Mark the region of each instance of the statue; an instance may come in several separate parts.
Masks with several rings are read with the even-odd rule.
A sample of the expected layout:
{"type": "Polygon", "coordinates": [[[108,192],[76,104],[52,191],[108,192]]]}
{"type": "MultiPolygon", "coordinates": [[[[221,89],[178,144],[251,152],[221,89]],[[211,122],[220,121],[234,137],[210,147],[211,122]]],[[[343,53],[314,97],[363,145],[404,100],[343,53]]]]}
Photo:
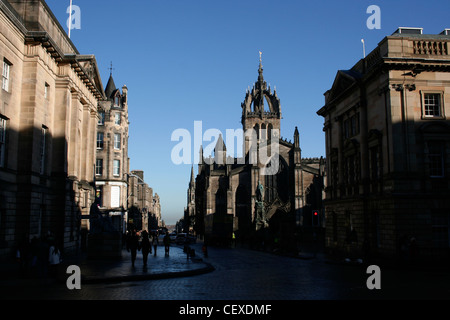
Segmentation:
{"type": "Polygon", "coordinates": [[[90,233],[93,234],[97,234],[105,232],[107,233],[111,233],[116,231],[113,226],[111,220],[107,217],[103,217],[102,213],[100,212],[99,205],[99,201],[97,197],[92,205],[91,204],[90,211],[90,233]]]}
{"type": "Polygon", "coordinates": [[[256,190],[257,201],[259,202],[263,202],[264,192],[264,188],[260,182],[261,181],[258,181],[257,192],[256,190]]]}
{"type": "Polygon", "coordinates": [[[255,217],[256,230],[258,230],[261,228],[266,228],[268,225],[266,218],[264,203],[264,188],[260,182],[259,180],[256,192],[256,200],[257,198],[255,209],[256,212],[255,217]]]}

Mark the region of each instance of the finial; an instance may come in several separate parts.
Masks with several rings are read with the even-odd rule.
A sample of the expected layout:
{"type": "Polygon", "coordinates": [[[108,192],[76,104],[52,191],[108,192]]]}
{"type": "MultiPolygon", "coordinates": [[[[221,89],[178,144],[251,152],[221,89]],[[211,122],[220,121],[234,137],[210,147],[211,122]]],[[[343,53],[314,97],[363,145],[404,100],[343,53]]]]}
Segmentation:
{"type": "Polygon", "coordinates": [[[113,64],[111,60],[110,67],[108,68],[110,71],[110,76],[112,76],[112,71],[116,68],[113,68],[113,64]]]}

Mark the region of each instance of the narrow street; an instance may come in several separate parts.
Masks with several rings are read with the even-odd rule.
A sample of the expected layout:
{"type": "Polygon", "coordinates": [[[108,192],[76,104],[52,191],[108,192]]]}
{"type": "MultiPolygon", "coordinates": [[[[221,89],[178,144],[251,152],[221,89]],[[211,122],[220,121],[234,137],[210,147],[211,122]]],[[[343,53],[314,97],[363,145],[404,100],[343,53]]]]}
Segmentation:
{"type": "Polygon", "coordinates": [[[44,287],[29,288],[21,293],[23,299],[101,300],[266,300],[317,300],[382,299],[448,299],[450,295],[450,273],[404,270],[393,268],[381,269],[381,290],[368,290],[366,282],[369,275],[362,265],[347,265],[339,263],[332,263],[320,255],[306,259],[288,257],[242,248],[226,248],[210,247],[208,257],[204,259],[201,249],[201,242],[193,245],[198,257],[213,265],[216,270],[202,275],[156,280],[100,284],[84,284],[80,290],[68,290],[63,282],[44,287]]]}

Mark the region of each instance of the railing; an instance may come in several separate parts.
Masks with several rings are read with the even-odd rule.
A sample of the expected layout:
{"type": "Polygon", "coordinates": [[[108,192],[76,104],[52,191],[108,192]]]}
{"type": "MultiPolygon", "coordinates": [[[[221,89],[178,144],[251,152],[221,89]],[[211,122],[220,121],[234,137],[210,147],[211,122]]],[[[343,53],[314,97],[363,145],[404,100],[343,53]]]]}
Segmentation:
{"type": "Polygon", "coordinates": [[[414,54],[422,55],[448,55],[449,50],[448,46],[448,42],[442,41],[432,41],[422,40],[418,40],[413,42],[413,46],[414,54]]]}

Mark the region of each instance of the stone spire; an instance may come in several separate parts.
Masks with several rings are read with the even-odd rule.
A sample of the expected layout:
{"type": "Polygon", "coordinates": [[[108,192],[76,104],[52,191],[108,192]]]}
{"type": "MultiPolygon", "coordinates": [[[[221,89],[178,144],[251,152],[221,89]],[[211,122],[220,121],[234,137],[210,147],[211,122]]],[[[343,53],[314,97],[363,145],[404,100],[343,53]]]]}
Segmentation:
{"type": "Polygon", "coordinates": [[[193,164],[191,168],[191,172],[190,185],[189,183],[190,188],[193,188],[195,185],[195,180],[194,173],[193,164]]]}

